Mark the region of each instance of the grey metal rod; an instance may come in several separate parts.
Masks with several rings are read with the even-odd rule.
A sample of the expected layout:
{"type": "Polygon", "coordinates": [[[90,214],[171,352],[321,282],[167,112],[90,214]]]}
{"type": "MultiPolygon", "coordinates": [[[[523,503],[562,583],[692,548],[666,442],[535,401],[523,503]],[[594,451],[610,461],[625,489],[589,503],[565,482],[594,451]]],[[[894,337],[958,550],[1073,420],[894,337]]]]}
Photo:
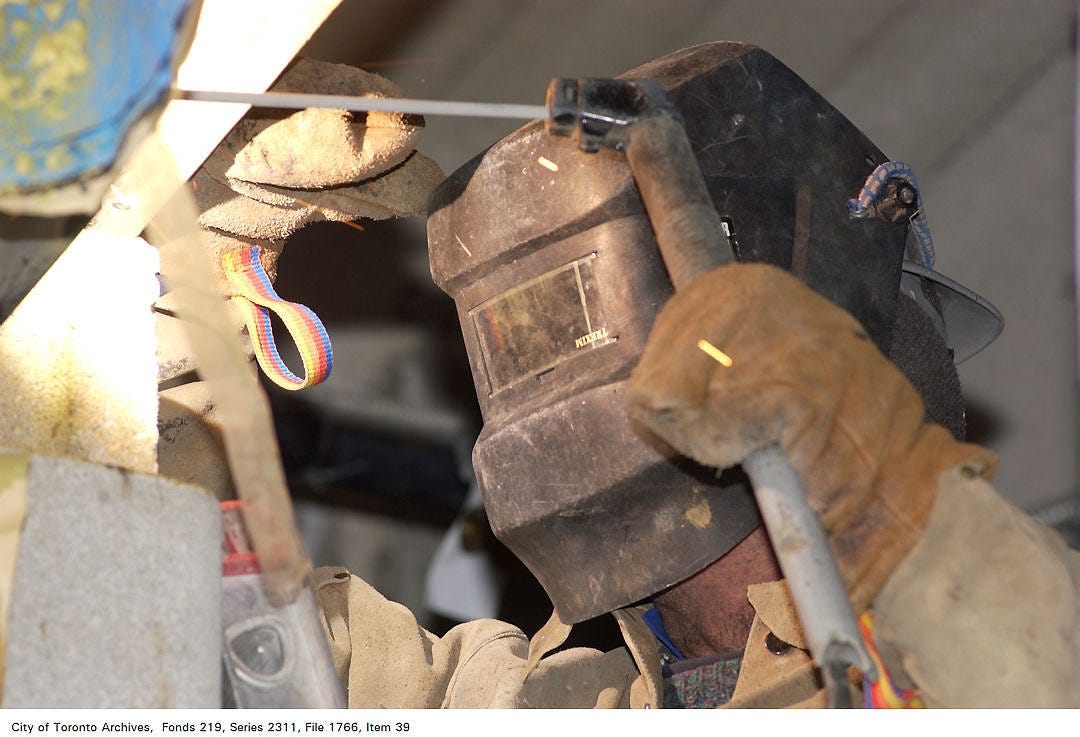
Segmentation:
{"type": "Polygon", "coordinates": [[[801,620],[814,661],[821,669],[836,661],[855,664],[868,678],[876,679],[876,670],[864,644],[842,580],[831,554],[820,519],[808,505],[806,492],[799,478],[778,446],[770,446],[751,455],[741,463],[751,481],[762,517],[801,620]]]}
{"type": "Polygon", "coordinates": [[[340,109],[356,111],[377,111],[407,114],[522,119],[529,120],[547,118],[547,108],[543,105],[390,98],[282,92],[269,92],[259,93],[174,89],[174,95],[178,99],[206,102],[241,103],[258,107],[296,109],[317,108],[340,109]]]}

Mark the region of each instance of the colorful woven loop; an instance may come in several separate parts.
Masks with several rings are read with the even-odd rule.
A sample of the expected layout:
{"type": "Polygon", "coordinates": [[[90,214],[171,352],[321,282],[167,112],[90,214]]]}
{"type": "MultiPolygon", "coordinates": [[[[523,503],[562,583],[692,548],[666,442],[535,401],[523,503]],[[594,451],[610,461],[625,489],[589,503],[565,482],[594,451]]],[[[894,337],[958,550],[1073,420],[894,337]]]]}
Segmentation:
{"type": "Polygon", "coordinates": [[[865,704],[866,708],[909,709],[925,708],[925,704],[916,691],[901,688],[895,683],[885,667],[875,646],[872,637],[874,622],[873,615],[868,611],[863,613],[859,620],[860,631],[878,675],[877,680],[864,685],[865,704]]]}
{"type": "Polygon", "coordinates": [[[907,183],[915,190],[918,201],[918,208],[910,219],[912,231],[918,245],[924,266],[930,268],[934,265],[935,253],[932,239],[913,170],[902,162],[890,161],[877,166],[868,177],[856,198],[847,201],[850,217],[857,219],[865,218],[873,214],[872,208],[888,179],[899,179],[907,183]]]}
{"type": "Polygon", "coordinates": [[[275,292],[268,276],[259,259],[260,247],[254,246],[247,249],[226,253],[222,262],[229,284],[239,293],[231,299],[241,310],[246,324],[255,344],[256,357],[265,374],[277,385],[289,390],[298,390],[320,383],[329,376],[333,363],[332,349],[326,330],[317,316],[306,306],[284,300],[275,292]],[[304,376],[300,377],[291,370],[281,358],[274,338],[270,314],[271,310],[281,319],[298,348],[304,368],[304,376]]]}

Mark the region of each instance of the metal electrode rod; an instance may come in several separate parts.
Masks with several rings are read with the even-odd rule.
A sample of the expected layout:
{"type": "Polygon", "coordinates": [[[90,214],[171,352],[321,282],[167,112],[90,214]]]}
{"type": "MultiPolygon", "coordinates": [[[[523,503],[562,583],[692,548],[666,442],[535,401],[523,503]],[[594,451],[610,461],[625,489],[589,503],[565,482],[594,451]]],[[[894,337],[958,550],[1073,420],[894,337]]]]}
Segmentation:
{"type": "Polygon", "coordinates": [[[260,93],[175,89],[174,94],[177,99],[205,102],[232,103],[246,104],[258,107],[292,109],[321,108],[356,111],[376,111],[406,114],[522,119],[529,120],[546,118],[548,109],[542,105],[389,98],[281,92],[270,92],[260,93]]]}
{"type": "MultiPolygon", "coordinates": [[[[604,146],[624,150],[671,279],[676,291],[710,269],[736,262],[684,128],[663,92],[654,83],[610,80],[554,80],[547,95],[552,117],[548,129],[563,135],[576,135],[586,151],[604,146]],[[621,116],[607,108],[598,116],[591,108],[590,94],[602,106],[608,101],[631,100],[637,108],[621,116]],[[570,133],[572,113],[576,109],[577,131],[570,133]],[[596,126],[594,121],[612,121],[609,129],[596,126]],[[630,90],[618,90],[617,85],[627,85],[630,90]]],[[[847,665],[855,665],[867,678],[877,678],[819,518],[808,505],[805,489],[778,446],[755,452],[741,464],[749,477],[769,536],[795,603],[814,661],[823,672],[831,706],[852,706],[846,676],[847,665]]]]}
{"type": "Polygon", "coordinates": [[[870,679],[876,678],[876,670],[862,640],[854,613],[847,598],[846,590],[828,546],[826,535],[819,518],[810,507],[802,483],[778,446],[771,446],[752,455],[741,463],[751,481],[762,517],[801,620],[814,661],[822,670],[829,686],[830,698],[844,699],[847,683],[828,683],[846,670],[835,666],[853,664],[870,679]]]}

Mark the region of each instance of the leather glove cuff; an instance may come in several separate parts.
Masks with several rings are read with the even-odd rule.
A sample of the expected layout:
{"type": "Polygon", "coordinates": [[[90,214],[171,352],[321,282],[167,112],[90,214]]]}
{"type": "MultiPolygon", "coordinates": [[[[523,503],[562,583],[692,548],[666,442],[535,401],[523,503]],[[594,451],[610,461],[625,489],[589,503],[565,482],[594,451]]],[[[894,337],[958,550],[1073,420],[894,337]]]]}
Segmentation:
{"type": "Polygon", "coordinates": [[[944,428],[924,424],[922,400],[906,378],[876,347],[854,318],[783,270],[766,264],[737,264],[710,271],[677,292],[660,313],[642,357],[630,380],[629,395],[632,413],[678,451],[704,464],[723,468],[737,464],[757,450],[778,442],[806,487],[810,504],[819,514],[831,540],[844,580],[859,605],[867,603],[902,557],[918,540],[936,495],[937,477],[945,470],[966,463],[988,476],[996,464],[993,453],[955,441],[944,428]],[[701,349],[704,340],[731,359],[722,363],[701,349]]]}

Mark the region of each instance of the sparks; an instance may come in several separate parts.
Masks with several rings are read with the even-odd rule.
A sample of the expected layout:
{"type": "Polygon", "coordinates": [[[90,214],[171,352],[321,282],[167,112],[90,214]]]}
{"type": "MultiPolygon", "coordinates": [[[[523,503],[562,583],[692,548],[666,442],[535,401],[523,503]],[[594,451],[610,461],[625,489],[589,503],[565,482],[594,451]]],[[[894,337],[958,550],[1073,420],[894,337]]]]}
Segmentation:
{"type": "Polygon", "coordinates": [[[697,343],[697,347],[725,367],[731,367],[733,364],[733,359],[727,354],[716,347],[708,341],[704,339],[699,339],[697,343]]]}
{"type": "Polygon", "coordinates": [[[548,169],[553,172],[557,172],[559,168],[557,164],[543,156],[539,156],[537,160],[540,165],[548,169]]]}
{"type": "MultiPolygon", "coordinates": [[[[357,222],[340,220],[336,222],[359,231],[363,231],[366,229],[357,222]]],[[[296,203],[306,207],[317,207],[316,205],[294,196],[293,199],[296,203]]]]}

